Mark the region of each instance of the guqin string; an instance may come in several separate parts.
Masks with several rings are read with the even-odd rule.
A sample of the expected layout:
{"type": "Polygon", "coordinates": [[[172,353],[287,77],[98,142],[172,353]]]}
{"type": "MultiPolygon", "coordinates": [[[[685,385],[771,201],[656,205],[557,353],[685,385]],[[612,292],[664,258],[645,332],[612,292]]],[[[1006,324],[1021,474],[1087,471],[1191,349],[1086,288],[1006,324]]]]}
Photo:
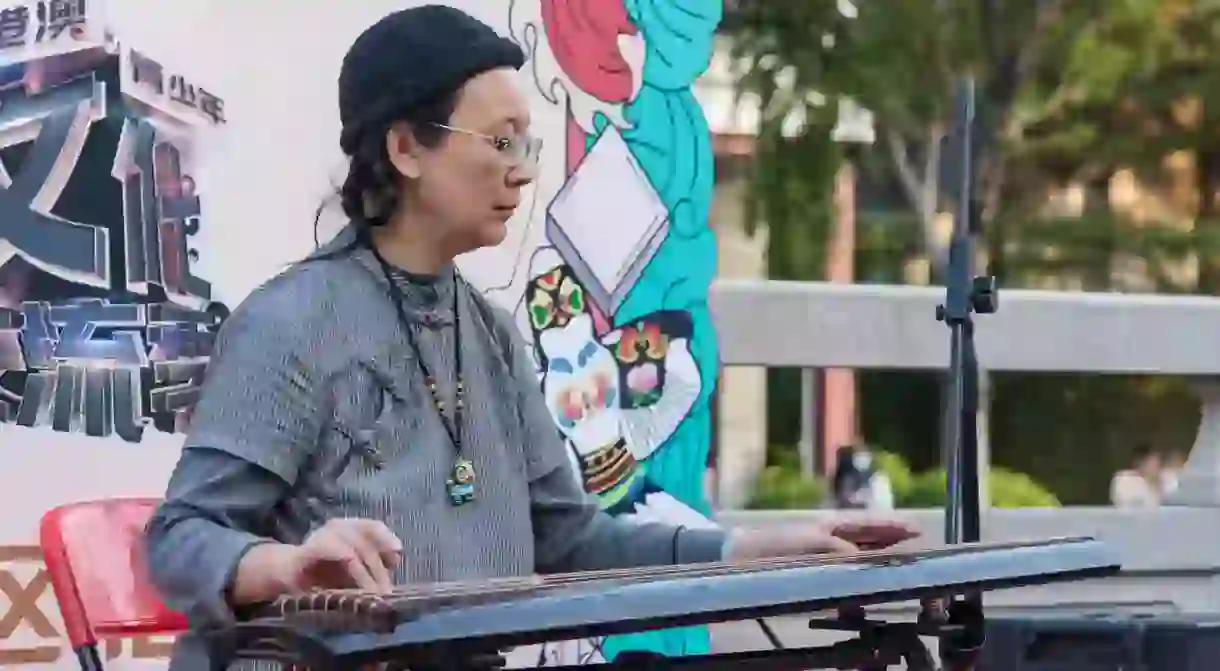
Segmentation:
{"type": "MultiPolygon", "coordinates": [[[[373,606],[392,609],[399,618],[408,619],[428,611],[447,607],[479,605],[540,595],[560,589],[585,586],[610,587],[678,579],[705,578],[752,573],[855,563],[886,565],[965,552],[969,547],[958,546],[914,553],[894,551],[871,551],[839,556],[792,556],[741,561],[619,569],[554,574],[543,576],[515,577],[408,585],[383,593],[354,589],[323,590],[296,597],[286,597],[278,602],[280,615],[366,609],[373,606]]],[[[1019,547],[1021,543],[989,545],[990,548],[1019,547]]]]}
{"type": "MultiPolygon", "coordinates": [[[[472,581],[457,581],[403,586],[376,597],[395,606],[408,606],[416,603],[440,606],[466,602],[467,597],[483,602],[499,597],[527,596],[557,589],[587,585],[611,586],[683,578],[713,577],[738,573],[805,567],[840,562],[829,559],[812,560],[808,558],[773,558],[730,563],[721,562],[697,565],[652,567],[631,569],[614,569],[522,577],[496,578],[472,581]]],[[[375,596],[370,591],[354,589],[322,590],[328,598],[359,597],[375,596]]],[[[841,559],[859,558],[855,556],[841,559]]]]}

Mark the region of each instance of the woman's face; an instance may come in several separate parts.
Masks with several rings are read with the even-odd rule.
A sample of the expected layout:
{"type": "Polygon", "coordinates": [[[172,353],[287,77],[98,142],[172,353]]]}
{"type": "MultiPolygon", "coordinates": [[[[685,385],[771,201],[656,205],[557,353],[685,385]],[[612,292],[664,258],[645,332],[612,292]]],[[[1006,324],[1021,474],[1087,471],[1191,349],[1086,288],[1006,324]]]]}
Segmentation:
{"type": "Polygon", "coordinates": [[[520,159],[527,144],[530,119],[527,101],[517,84],[516,71],[507,68],[489,71],[473,78],[462,88],[448,125],[450,132],[434,149],[415,145],[413,160],[415,198],[427,217],[440,225],[448,246],[456,253],[499,244],[506,236],[506,224],[521,201],[521,190],[534,179],[534,164],[520,159]]]}

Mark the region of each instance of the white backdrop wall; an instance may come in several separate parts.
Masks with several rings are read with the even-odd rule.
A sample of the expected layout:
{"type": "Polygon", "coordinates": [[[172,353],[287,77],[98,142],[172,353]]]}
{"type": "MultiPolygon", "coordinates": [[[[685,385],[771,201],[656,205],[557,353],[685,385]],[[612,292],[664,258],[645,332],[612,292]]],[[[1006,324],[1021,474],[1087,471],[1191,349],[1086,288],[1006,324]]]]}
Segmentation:
{"type": "MultiPolygon", "coordinates": [[[[105,24],[123,45],[138,49],[224,98],[226,122],[200,142],[195,177],[205,201],[206,217],[197,241],[201,253],[196,273],[212,282],[216,298],[232,306],[265,279],[311,250],[313,213],[346,167],[337,146],[336,76],[345,49],[363,28],[404,3],[380,0],[358,2],[318,1],[305,5],[283,1],[229,2],[222,0],[112,0],[104,7],[94,3],[91,14],[104,10],[105,24]]],[[[62,631],[52,593],[46,586],[36,548],[37,523],[43,511],[65,502],[111,496],[160,494],[177,458],[182,435],[148,432],[141,444],[129,444],[116,437],[101,439],[0,423],[0,584],[9,586],[0,595],[0,668],[76,669],[76,660],[58,634],[62,631]],[[36,597],[37,611],[28,607],[36,597]]],[[[108,646],[109,668],[124,670],[164,668],[166,646],[143,640],[108,646]]],[[[324,235],[337,229],[333,210],[324,235]]]]}
{"type": "MultiPolygon", "coordinates": [[[[192,273],[212,284],[213,300],[236,306],[255,286],[313,249],[313,214],[347,172],[338,144],[337,77],[343,54],[359,32],[382,16],[411,3],[402,1],[174,0],[89,0],[89,38],[101,41],[104,28],[126,49],[134,49],[223,99],[225,123],[192,131],[190,170],[203,204],[202,225],[189,244],[200,252],[192,273]]],[[[629,278],[615,276],[614,306],[602,306],[599,338],[619,337],[624,327],[616,317],[644,327],[652,310],[684,311],[695,322],[694,333],[668,339],[668,387],[680,397],[675,407],[660,388],[661,406],[621,410],[620,428],[638,459],[652,458],[650,473],[684,502],[706,512],[701,493],[708,420],[706,405],[715,377],[715,350],[704,298],[715,267],[714,242],[689,253],[669,253],[667,283],[687,282],[688,303],[647,305],[618,295],[640,278],[640,250],[654,254],[667,237],[642,224],[674,221],[687,226],[685,239],[710,239],[705,217],[712,186],[710,144],[697,104],[685,130],[668,130],[671,142],[690,140],[701,161],[685,174],[698,193],[676,194],[673,182],[663,189],[637,164],[623,111],[647,84],[643,31],[626,25],[625,11],[606,0],[566,4],[607,15],[611,41],[631,75],[630,89],[619,100],[602,101],[573,85],[543,42],[521,80],[532,100],[533,130],[546,141],[540,177],[511,225],[507,243],[463,260],[462,269],[477,286],[503,286],[496,299],[518,309],[525,285],[542,277],[536,262],[585,264],[584,272],[598,274],[598,266],[633,269],[629,278]],[[606,261],[592,258],[599,251],[542,254],[547,206],[576,170],[571,152],[571,121],[601,150],[596,188],[568,201],[583,203],[579,215],[596,219],[610,210],[618,219],[594,222],[615,236],[615,245],[623,257],[606,261]],[[602,112],[616,130],[604,133],[593,124],[594,112],[602,112]],[[643,242],[619,240],[638,220],[643,242]],[[662,418],[665,427],[640,422],[643,415],[662,418]],[[614,314],[625,302],[633,315],[614,314]],[[521,257],[534,264],[519,273],[521,257]]],[[[0,422],[0,668],[75,669],[36,546],[37,522],[45,510],[67,502],[111,496],[161,496],[181,446],[181,435],[147,429],[139,442],[0,422]]],[[[541,40],[541,0],[448,0],[509,36],[541,40]]],[[[110,669],[163,668],[166,646],[143,639],[109,647],[110,669]]],[[[696,47],[708,53],[685,52],[677,62],[690,80],[704,69],[721,3],[709,1],[706,17],[699,17],[696,47]]],[[[2,274],[14,257],[0,221],[0,309],[20,311],[24,298],[2,274]]],[[[0,46],[0,74],[30,59],[32,51],[0,46]]],[[[323,217],[322,239],[334,234],[341,222],[335,206],[323,217]]],[[[0,143],[0,151],[29,129],[17,124],[0,143]]],[[[22,85],[19,79],[0,81],[0,96],[22,85]]],[[[660,2],[647,11],[664,11],[681,3],[660,2]]],[[[37,2],[32,0],[23,4],[34,18],[37,2]]]]}

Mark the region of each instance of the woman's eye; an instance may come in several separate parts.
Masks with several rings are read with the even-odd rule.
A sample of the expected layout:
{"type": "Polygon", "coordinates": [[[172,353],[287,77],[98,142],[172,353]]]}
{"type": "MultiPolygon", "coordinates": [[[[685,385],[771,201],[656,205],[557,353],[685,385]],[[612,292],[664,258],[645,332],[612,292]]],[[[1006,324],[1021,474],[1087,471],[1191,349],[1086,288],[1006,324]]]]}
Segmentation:
{"type": "Polygon", "coordinates": [[[510,149],[512,145],[512,141],[510,138],[502,137],[496,137],[493,141],[493,146],[499,151],[506,151],[510,149]]]}

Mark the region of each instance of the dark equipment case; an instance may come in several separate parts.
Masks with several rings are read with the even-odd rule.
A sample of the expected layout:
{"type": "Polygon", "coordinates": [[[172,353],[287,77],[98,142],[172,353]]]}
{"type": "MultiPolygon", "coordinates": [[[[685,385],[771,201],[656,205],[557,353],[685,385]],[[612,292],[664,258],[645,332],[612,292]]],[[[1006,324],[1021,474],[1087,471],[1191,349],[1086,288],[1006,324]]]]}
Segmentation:
{"type": "Polygon", "coordinates": [[[1220,614],[1188,614],[1174,613],[1152,614],[1100,614],[994,617],[987,619],[986,636],[977,671],[1212,671],[1220,668],[1220,614]]]}

